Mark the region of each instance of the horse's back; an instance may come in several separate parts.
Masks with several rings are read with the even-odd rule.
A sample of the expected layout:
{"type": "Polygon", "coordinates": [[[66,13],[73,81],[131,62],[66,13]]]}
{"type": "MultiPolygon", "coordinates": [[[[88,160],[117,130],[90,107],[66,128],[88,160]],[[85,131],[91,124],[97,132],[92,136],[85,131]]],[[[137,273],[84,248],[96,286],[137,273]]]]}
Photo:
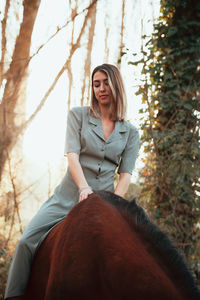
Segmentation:
{"type": "Polygon", "coordinates": [[[148,251],[148,247],[144,246],[143,242],[140,237],[140,233],[132,228],[126,218],[111,204],[103,200],[100,196],[93,194],[87,199],[83,201],[73,208],[66,218],[51,231],[41,246],[35,258],[32,269],[29,285],[25,299],[29,299],[62,300],[66,299],[75,300],[83,299],[87,300],[128,299],[160,299],[164,300],[183,299],[179,291],[162,267],[148,251]]]}

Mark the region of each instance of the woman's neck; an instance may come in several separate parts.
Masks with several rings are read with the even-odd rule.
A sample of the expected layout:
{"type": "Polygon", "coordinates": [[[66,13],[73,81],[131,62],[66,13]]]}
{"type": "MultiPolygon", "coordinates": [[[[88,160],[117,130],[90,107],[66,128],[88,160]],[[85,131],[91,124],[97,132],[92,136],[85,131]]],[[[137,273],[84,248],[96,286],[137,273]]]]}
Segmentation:
{"type": "Polygon", "coordinates": [[[108,120],[110,120],[110,115],[108,106],[101,106],[100,108],[99,106],[101,117],[101,119],[108,120]]]}

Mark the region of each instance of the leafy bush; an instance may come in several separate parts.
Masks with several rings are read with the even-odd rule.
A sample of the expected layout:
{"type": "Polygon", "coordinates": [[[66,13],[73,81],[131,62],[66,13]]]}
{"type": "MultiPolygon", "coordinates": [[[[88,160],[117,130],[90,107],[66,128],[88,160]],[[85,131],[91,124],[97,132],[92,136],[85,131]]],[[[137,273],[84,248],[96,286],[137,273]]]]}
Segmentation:
{"type": "Polygon", "coordinates": [[[200,264],[200,235],[199,231],[200,209],[200,139],[199,133],[200,117],[200,5],[199,0],[161,0],[161,15],[154,27],[154,33],[142,51],[143,57],[138,61],[129,62],[134,65],[139,63],[143,65],[143,81],[137,93],[142,96],[144,107],[141,111],[143,118],[142,128],[143,132],[142,138],[146,155],[145,167],[141,170],[141,182],[143,186],[140,199],[159,225],[173,237],[179,247],[184,253],[198,279],[200,272],[199,268],[200,264]]]}

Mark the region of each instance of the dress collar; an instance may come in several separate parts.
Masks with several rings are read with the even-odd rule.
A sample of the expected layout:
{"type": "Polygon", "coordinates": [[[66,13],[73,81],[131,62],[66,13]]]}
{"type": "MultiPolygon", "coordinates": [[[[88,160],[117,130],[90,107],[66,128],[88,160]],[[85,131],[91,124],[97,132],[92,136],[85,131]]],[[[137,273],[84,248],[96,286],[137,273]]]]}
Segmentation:
{"type": "Polygon", "coordinates": [[[96,134],[97,135],[103,140],[107,143],[109,143],[113,141],[113,139],[121,138],[121,133],[124,133],[128,131],[127,125],[126,122],[122,121],[116,121],[115,123],[115,127],[113,131],[110,136],[109,136],[107,140],[105,140],[103,133],[102,123],[101,118],[96,118],[89,114],[89,123],[91,124],[92,128],[92,129],[96,134]]]}

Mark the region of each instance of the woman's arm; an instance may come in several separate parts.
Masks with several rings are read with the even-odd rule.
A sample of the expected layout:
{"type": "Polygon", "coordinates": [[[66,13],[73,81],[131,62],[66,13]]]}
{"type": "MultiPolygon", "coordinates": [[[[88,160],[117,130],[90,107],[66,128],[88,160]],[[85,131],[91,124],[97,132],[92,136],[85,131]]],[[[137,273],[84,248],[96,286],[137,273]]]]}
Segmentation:
{"type": "Polygon", "coordinates": [[[119,177],[119,181],[115,189],[114,193],[122,197],[123,197],[126,192],[128,189],[129,183],[130,185],[131,174],[127,173],[120,173],[119,177]]]}
{"type": "Polygon", "coordinates": [[[85,178],[81,165],[79,161],[79,155],[76,153],[69,152],[71,153],[67,153],[68,162],[68,166],[71,174],[74,180],[80,191],[79,202],[87,198],[89,194],[93,193],[92,192],[91,187],[90,188],[85,178]]]}

